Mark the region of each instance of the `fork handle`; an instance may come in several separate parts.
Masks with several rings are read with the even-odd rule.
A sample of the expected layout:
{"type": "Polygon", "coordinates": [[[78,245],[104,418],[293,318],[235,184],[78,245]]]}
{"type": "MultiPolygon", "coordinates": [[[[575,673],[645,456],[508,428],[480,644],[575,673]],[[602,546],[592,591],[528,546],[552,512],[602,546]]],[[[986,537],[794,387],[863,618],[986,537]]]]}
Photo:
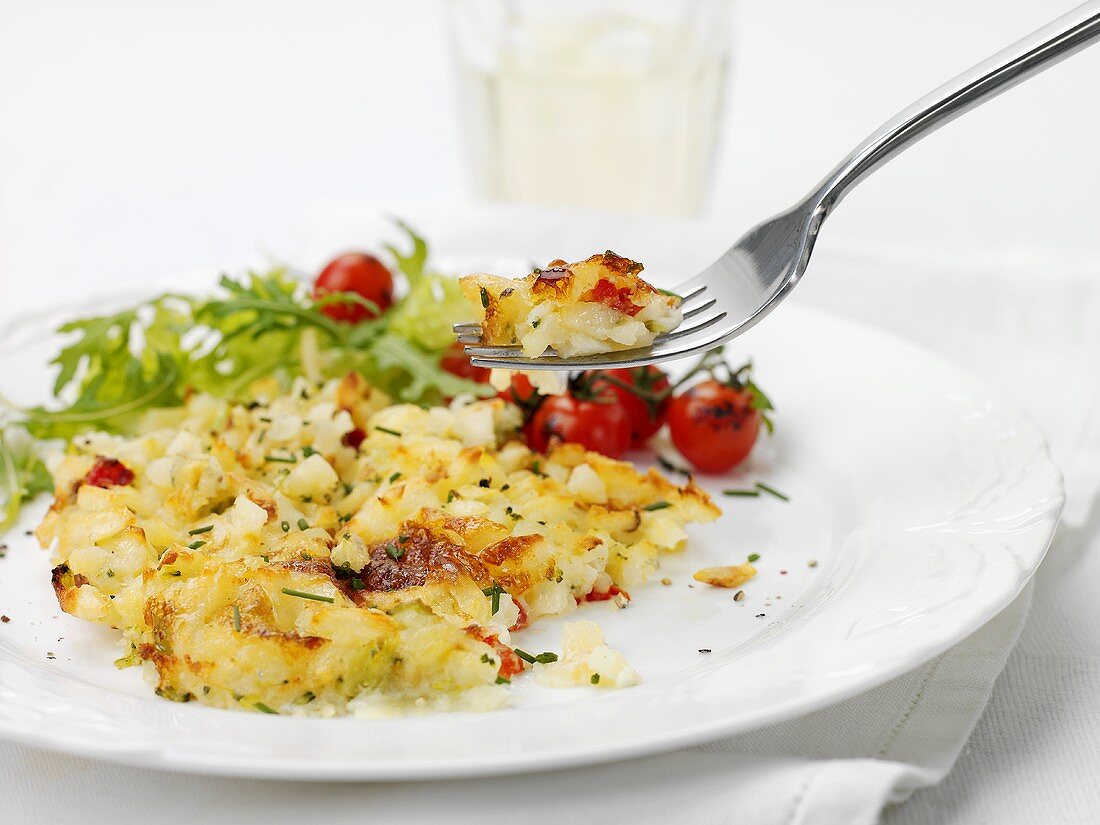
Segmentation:
{"type": "Polygon", "coordinates": [[[852,187],[905,149],[944,124],[1100,39],[1100,0],[1090,0],[999,52],[931,92],[884,124],[864,141],[829,174],[809,198],[816,202],[816,227],[852,187]]]}

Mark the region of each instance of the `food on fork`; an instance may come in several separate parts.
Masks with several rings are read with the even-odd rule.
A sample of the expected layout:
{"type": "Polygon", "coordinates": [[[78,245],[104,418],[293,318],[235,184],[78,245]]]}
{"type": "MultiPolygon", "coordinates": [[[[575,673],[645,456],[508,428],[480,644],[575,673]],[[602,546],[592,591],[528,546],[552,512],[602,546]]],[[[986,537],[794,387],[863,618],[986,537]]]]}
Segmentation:
{"type": "Polygon", "coordinates": [[[679,297],[660,290],[638,277],[643,265],[608,251],[571,264],[559,259],[519,280],[484,274],[469,275],[461,279],[462,288],[481,324],[483,344],[504,346],[519,345],[525,357],[539,357],[550,347],[562,358],[647,347],[659,334],[673,330],[682,320],[679,297]]]}

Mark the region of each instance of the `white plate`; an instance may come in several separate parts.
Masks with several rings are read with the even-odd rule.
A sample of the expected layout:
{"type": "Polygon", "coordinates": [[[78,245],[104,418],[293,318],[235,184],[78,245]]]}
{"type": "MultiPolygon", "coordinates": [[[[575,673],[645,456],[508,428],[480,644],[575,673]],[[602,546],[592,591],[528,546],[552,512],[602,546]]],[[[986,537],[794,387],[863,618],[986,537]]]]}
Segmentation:
{"type": "MultiPolygon", "coordinates": [[[[320,780],[420,779],[508,773],[609,760],[675,748],[798,716],[885,682],[955,644],[1006,606],[1036,569],[1050,541],[1063,499],[1060,478],[1035,427],[1010,404],[991,395],[964,374],[909,344],[828,315],[787,305],[731,348],[754,356],[758,377],[776,402],[778,432],[735,474],[705,482],[713,492],[761,480],[789,494],[792,500],[718,498],[726,513],[717,523],[694,529],[688,552],[663,562],[670,587],[656,582],[633,591],[634,604],[622,612],[605,603],[586,606],[577,616],[594,619],[642,674],[643,685],[614,693],[587,688],[551,692],[519,684],[513,707],[486,715],[452,714],[376,721],[299,719],[226,711],[158,699],[134,669],[117,671],[113,632],[60,613],[49,585],[49,558],[22,533],[39,519],[46,503],[37,503],[7,539],[11,549],[0,563],[0,611],[12,619],[0,627],[0,735],[38,746],[139,765],[217,774],[320,780]],[[745,587],[747,599],[734,603],[731,592],[688,583],[695,568],[739,560],[758,552],[760,576],[745,587]]],[[[43,338],[0,360],[3,390],[45,391],[43,364],[56,343],[43,338]]],[[[521,634],[527,649],[555,649],[559,627],[554,622],[521,634]]]]}

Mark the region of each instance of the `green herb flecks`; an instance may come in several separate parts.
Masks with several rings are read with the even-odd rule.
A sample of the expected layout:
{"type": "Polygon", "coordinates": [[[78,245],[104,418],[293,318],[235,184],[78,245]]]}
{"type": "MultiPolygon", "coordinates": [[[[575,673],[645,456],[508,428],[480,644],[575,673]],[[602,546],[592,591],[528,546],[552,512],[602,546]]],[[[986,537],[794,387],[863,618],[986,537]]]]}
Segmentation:
{"type": "Polygon", "coordinates": [[[334,597],[315,594],[284,587],[281,591],[283,594],[309,600],[333,604],[335,601],[334,597]]]}
{"type": "Polygon", "coordinates": [[[521,659],[531,664],[548,664],[557,661],[559,657],[556,653],[550,652],[546,652],[535,655],[526,652],[516,647],[514,651],[521,659]]]}
{"type": "Polygon", "coordinates": [[[789,502],[791,497],[762,482],[756,482],[756,488],[760,491],[766,493],[785,502],[789,502]]]}
{"type": "Polygon", "coordinates": [[[500,596],[508,593],[496,581],[489,587],[482,590],[484,594],[491,599],[491,612],[494,616],[500,610],[500,596]]]}

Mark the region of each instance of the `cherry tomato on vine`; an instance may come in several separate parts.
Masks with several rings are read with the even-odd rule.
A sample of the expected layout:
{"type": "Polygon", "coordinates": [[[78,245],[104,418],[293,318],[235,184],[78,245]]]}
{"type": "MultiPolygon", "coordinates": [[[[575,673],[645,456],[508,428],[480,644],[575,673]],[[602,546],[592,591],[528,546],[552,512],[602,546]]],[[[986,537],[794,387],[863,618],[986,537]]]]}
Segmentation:
{"type": "MultiPolygon", "coordinates": [[[[339,256],[327,264],[318,276],[314,284],[313,295],[316,300],[332,292],[353,292],[374,303],[382,313],[393,304],[394,281],[391,273],[379,259],[366,253],[352,252],[339,256]]],[[[334,304],[323,307],[321,311],[334,320],[349,323],[357,323],[375,317],[379,314],[362,304],[334,304]]]]}
{"type": "Polygon", "coordinates": [[[681,454],[700,470],[707,472],[719,472],[732,468],[747,457],[756,441],[761,427],[762,413],[756,406],[754,393],[748,388],[739,388],[711,379],[697,384],[672,400],[668,413],[668,421],[672,440],[681,454]]]}
{"type": "Polygon", "coordinates": [[[552,440],[577,443],[589,450],[598,452],[612,458],[621,458],[630,446],[631,435],[630,418],[613,394],[604,389],[582,399],[572,394],[549,396],[542,402],[524,429],[529,448],[545,453],[552,440]]]}
{"type": "Polygon", "coordinates": [[[481,383],[487,383],[489,379],[490,369],[473,366],[460,343],[453,343],[440,359],[440,367],[445,371],[462,378],[481,383]]]}
{"type": "Polygon", "coordinates": [[[631,448],[638,448],[644,445],[660,428],[666,421],[668,409],[671,400],[670,383],[667,375],[655,365],[625,369],[589,372],[584,375],[612,392],[629,417],[631,429],[631,448]]]}

